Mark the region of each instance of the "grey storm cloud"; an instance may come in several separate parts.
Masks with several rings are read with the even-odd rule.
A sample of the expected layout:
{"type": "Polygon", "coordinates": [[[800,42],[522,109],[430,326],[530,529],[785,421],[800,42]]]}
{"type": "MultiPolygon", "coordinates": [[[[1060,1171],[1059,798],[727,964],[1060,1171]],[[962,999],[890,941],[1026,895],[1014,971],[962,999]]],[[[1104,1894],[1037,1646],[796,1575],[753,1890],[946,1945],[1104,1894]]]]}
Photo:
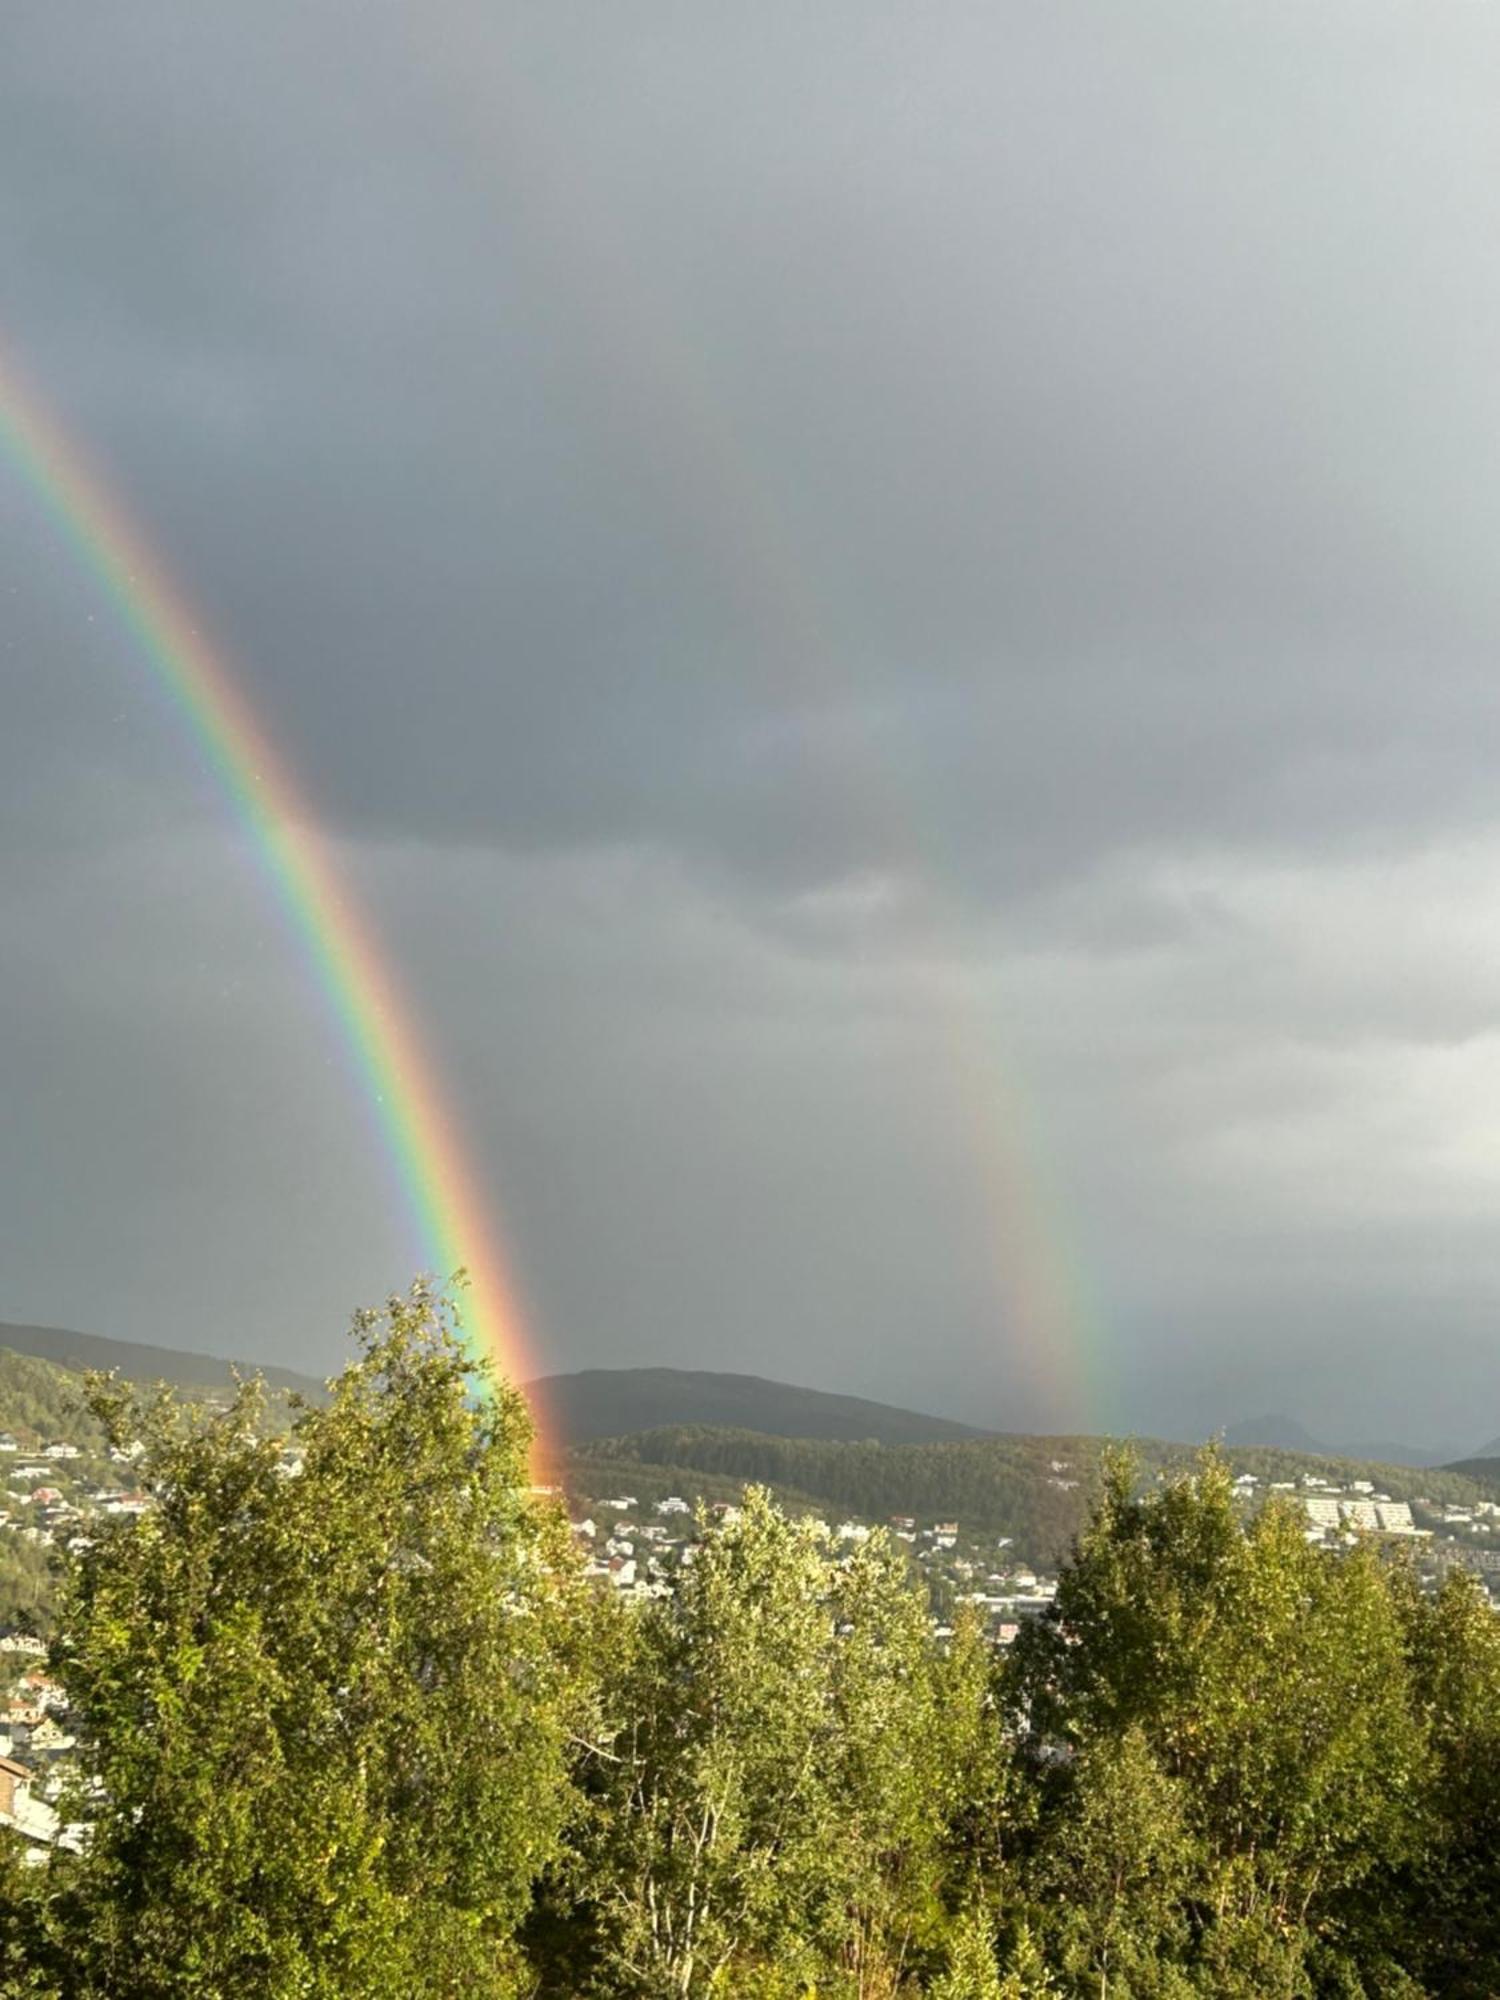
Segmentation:
{"type": "MultiPolygon", "coordinates": [[[[1489,541],[1496,478],[1500,27],[1486,10],[1360,6],[598,7],[145,5],[101,19],[28,3],[12,11],[0,73],[0,334],[164,554],[288,754],[411,983],[506,1216],[552,1360],[717,1360],[1023,1421],[1066,1421],[1067,1329],[1023,1326],[1018,1222],[986,1188],[986,1151],[1047,1149],[1058,1217],[1025,1256],[1090,1270],[1121,1423],[1198,1428],[1283,1400],[1330,1429],[1462,1434],[1489,1375],[1492,1050],[1500,614],[1489,541]],[[1452,1369],[1413,1388],[1399,1357],[1417,1329],[1445,1328],[1452,1369]],[[1017,1080],[1035,1141],[981,1103],[990,1073],[1017,1080]]],[[[207,1338],[285,1358],[392,1276],[406,1249],[327,1028],[186,737],[22,483],[0,478],[0,797],[13,1095],[0,1146],[17,1194],[0,1232],[11,1314],[207,1338]]]]}

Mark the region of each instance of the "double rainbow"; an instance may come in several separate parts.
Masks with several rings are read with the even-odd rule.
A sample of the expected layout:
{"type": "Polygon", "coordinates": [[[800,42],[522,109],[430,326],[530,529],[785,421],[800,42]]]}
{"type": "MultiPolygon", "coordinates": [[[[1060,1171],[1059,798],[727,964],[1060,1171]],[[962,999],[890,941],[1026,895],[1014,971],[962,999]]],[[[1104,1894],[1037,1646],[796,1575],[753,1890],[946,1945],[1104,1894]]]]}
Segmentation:
{"type": "Polygon", "coordinates": [[[375,936],[341,879],[287,761],[271,742],[221,653],[204,637],[191,609],[99,476],[7,363],[0,359],[0,450],[114,608],[165,695],[190,731],[226,802],[245,831],[302,951],[361,1086],[413,1221],[423,1260],[439,1278],[466,1271],[461,1321],[472,1349],[489,1357],[499,1373],[519,1381],[534,1373],[517,1292],[504,1250],[431,1061],[375,936]]]}

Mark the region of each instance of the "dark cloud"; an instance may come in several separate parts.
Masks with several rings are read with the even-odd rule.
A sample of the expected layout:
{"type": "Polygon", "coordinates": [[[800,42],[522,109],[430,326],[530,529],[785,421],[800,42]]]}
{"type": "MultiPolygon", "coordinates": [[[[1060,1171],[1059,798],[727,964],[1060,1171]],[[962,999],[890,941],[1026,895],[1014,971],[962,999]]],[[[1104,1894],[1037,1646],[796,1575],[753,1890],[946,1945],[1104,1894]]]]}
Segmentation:
{"type": "MultiPolygon", "coordinates": [[[[1382,1329],[1432,1314],[1470,1355],[1498,1273],[1473,1216],[1486,1208],[1496,707],[1493,561],[1497,26],[1488,14],[1379,6],[840,8],[366,8],[146,4],[87,28],[51,7],[21,7],[0,78],[0,240],[8,340],[184,581],[300,773],[411,976],[506,1209],[555,1359],[729,1359],[955,1408],[1061,1416],[1064,1328],[1025,1324],[1023,1260],[1091,1268],[1115,1342],[1123,1421],[1196,1422],[1277,1397],[1316,1326],[1327,1365],[1306,1393],[1329,1428],[1371,1318],[1361,1214],[1380,1241],[1382,1329]],[[1059,1223],[995,1192],[1039,1179],[1045,1141],[1059,1223]]],[[[2,1226],[10,1312],[188,1334],[202,1311],[284,1359],[333,1303],[384,1289],[407,1252],[321,1022],[181,730],[22,483],[0,481],[1,790],[16,1092],[1,1155],[24,1193],[2,1226]]],[[[1391,1428],[1401,1343],[1387,1330],[1357,1427],[1391,1428]]],[[[1463,1409],[1428,1387],[1427,1426],[1463,1409]]]]}

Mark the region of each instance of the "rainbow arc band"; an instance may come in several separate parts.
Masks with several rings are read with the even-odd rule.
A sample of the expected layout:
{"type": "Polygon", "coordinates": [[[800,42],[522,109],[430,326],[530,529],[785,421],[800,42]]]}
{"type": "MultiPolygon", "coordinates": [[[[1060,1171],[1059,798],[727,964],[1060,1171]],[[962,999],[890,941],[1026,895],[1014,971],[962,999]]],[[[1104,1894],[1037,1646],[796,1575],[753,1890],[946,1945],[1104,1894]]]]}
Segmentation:
{"type": "Polygon", "coordinates": [[[206,639],[183,595],[109,489],[6,359],[0,358],[0,457],[7,461],[109,603],[212,774],[218,792],[247,836],[351,1065],[417,1233],[422,1257],[440,1279],[465,1268],[462,1322],[471,1350],[489,1357],[500,1374],[520,1383],[536,1373],[511,1266],[415,1020],[369,924],[342,880],[286,758],[266,734],[224,655],[206,639]]]}

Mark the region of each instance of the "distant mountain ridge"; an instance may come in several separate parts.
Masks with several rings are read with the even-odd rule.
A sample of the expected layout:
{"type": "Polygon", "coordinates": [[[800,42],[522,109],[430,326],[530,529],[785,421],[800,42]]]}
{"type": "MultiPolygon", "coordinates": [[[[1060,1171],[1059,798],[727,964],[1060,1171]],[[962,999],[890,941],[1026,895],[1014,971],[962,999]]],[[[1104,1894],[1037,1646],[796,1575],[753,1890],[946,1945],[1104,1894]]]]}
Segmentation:
{"type": "Polygon", "coordinates": [[[235,1367],[243,1374],[260,1374],[271,1387],[322,1397],[324,1386],[322,1380],[287,1369],[257,1362],[239,1361],[50,1327],[0,1322],[0,1348],[41,1359],[71,1371],[116,1370],[128,1380],[144,1383],[163,1381],[182,1387],[229,1386],[235,1367]]]}
{"type": "MultiPolygon", "coordinates": [[[[989,1440],[1016,1435],[869,1399],[728,1371],[643,1367],[581,1370],[540,1377],[522,1386],[537,1402],[550,1438],[563,1449],[682,1425],[729,1429],[775,1438],[897,1445],[989,1440]]],[[[71,1371],[116,1370],[128,1380],[200,1389],[229,1386],[233,1370],[263,1376],[269,1387],[321,1399],[327,1385],[319,1378],[279,1366],[100,1336],[52,1326],[0,1321],[0,1348],[71,1371]]],[[[1482,1464],[1491,1478],[1500,1465],[1500,1437],[1472,1450],[1419,1448],[1388,1442],[1330,1444],[1316,1437],[1297,1419],[1280,1412],[1228,1425],[1221,1435],[1230,1449],[1263,1448],[1376,1465],[1465,1470],[1482,1464]]]]}
{"type": "Polygon", "coordinates": [[[1225,1445],[1232,1447],[1253,1447],[1257,1446],[1315,1454],[1326,1454],[1328,1448],[1318,1440],[1296,1419],[1282,1414],[1269,1414],[1228,1426],[1223,1433],[1225,1445]]]}
{"type": "MultiPolygon", "coordinates": [[[[1385,1440],[1333,1444],[1313,1436],[1300,1421],[1284,1414],[1269,1414],[1228,1426],[1222,1436],[1229,1447],[1263,1446],[1313,1455],[1416,1468],[1435,1468],[1451,1464],[1460,1454],[1452,1447],[1422,1448],[1385,1440]]],[[[1471,1457],[1493,1456],[1500,1452],[1500,1440],[1471,1457]]]]}
{"type": "Polygon", "coordinates": [[[948,1419],[860,1398],[804,1388],[750,1375],[659,1367],[586,1370],[544,1377],[523,1386],[535,1396],[554,1441],[563,1446],[678,1426],[705,1426],[753,1432],[772,1437],[910,1444],[981,1439],[995,1434],[948,1419]]]}

